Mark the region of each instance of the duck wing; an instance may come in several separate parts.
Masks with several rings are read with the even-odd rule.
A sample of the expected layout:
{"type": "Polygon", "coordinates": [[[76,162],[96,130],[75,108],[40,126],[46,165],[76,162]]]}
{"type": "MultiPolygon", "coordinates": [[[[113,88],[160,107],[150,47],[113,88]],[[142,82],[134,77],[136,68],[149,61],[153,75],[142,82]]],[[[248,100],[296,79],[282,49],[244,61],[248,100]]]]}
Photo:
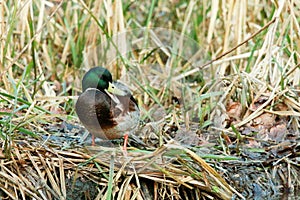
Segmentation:
{"type": "Polygon", "coordinates": [[[83,125],[87,128],[89,132],[90,132],[96,136],[102,138],[108,138],[104,134],[107,129],[111,129],[118,124],[115,120],[115,115],[118,111],[115,109],[116,105],[107,94],[97,89],[93,88],[89,88],[83,93],[79,97],[76,103],[75,109],[78,116],[83,125]]]}

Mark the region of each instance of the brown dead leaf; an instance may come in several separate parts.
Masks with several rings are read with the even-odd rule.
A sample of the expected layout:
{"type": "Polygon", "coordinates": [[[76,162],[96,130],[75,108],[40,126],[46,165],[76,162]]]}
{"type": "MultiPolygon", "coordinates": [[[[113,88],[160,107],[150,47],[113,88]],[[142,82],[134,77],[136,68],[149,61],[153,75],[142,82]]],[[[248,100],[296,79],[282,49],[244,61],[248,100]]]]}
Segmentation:
{"type": "MultiPolygon", "coordinates": [[[[256,138],[267,141],[268,140],[279,142],[283,141],[288,132],[287,127],[287,120],[284,118],[271,113],[264,113],[259,116],[255,118],[244,127],[242,133],[246,135],[249,135],[256,132],[256,138]]],[[[284,108],[283,106],[282,109],[284,108]]],[[[253,144],[248,144],[251,145],[253,144]]]]}
{"type": "Polygon", "coordinates": [[[236,120],[240,120],[240,117],[242,113],[242,106],[240,102],[236,102],[230,101],[232,102],[229,102],[226,109],[228,116],[235,119],[236,120]]]}
{"type": "Polygon", "coordinates": [[[256,148],[261,147],[261,145],[257,140],[253,139],[248,139],[248,144],[246,144],[247,147],[252,148],[256,148]]]}
{"type": "Polygon", "coordinates": [[[268,113],[264,113],[262,114],[254,119],[253,118],[253,122],[252,120],[254,126],[262,126],[262,128],[268,128],[272,127],[275,123],[276,116],[274,114],[268,113]]]}
{"type": "Polygon", "coordinates": [[[281,123],[281,124],[276,125],[272,127],[271,128],[269,132],[269,138],[278,142],[283,140],[287,133],[287,128],[285,123],[281,123]]]}

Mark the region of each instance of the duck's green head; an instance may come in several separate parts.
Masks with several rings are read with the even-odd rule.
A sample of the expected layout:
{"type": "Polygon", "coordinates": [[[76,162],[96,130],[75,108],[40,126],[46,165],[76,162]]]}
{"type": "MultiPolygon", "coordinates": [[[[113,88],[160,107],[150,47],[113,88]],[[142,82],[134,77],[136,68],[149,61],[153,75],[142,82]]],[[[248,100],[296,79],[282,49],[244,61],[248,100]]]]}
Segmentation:
{"type": "Polygon", "coordinates": [[[114,94],[116,94],[122,96],[126,95],[126,93],[120,89],[115,86],[112,82],[112,76],[110,72],[105,68],[101,67],[95,67],[91,69],[84,75],[82,82],[82,86],[83,92],[89,88],[96,88],[101,91],[104,92],[106,90],[114,94]]]}

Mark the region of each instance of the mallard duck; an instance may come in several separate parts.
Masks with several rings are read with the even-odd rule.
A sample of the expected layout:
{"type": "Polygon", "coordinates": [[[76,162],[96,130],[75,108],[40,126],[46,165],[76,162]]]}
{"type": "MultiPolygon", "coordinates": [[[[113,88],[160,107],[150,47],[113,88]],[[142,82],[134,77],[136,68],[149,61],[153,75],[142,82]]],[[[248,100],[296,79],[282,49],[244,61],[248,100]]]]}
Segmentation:
{"type": "Polygon", "coordinates": [[[126,148],[128,139],[128,133],[135,129],[139,123],[140,113],[137,103],[129,89],[126,85],[120,82],[113,82],[111,73],[106,69],[102,67],[94,67],[85,74],[82,81],[82,88],[83,92],[78,99],[75,106],[76,112],[80,120],[85,127],[92,135],[92,145],[95,145],[95,137],[97,137],[110,140],[124,137],[124,149],[126,152],[126,148]]]}

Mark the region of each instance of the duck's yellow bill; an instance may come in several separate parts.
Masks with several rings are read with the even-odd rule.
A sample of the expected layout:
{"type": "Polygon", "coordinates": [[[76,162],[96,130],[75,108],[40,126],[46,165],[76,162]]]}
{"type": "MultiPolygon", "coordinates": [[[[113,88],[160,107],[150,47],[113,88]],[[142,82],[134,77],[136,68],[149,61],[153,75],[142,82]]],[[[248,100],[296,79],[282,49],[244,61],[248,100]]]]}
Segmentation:
{"type": "Polygon", "coordinates": [[[112,83],[109,82],[109,86],[107,90],[109,92],[113,94],[121,96],[125,96],[126,94],[127,93],[117,87],[112,83]]]}

